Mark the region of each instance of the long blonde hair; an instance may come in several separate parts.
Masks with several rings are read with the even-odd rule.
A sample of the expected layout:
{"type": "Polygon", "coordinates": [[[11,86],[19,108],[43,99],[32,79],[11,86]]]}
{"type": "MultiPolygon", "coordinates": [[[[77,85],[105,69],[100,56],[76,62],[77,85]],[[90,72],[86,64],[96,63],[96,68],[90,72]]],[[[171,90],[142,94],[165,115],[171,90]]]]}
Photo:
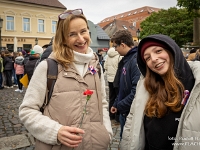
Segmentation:
{"type": "MultiPolygon", "coordinates": [[[[69,47],[68,46],[69,44],[67,43],[68,39],[68,34],[70,30],[69,27],[70,22],[74,19],[79,18],[83,19],[86,22],[88,30],[89,30],[89,28],[88,23],[86,18],[83,14],[79,15],[77,15],[69,14],[66,19],[60,19],[58,22],[55,37],[53,43],[53,48],[54,56],[58,62],[59,63],[66,68],[68,68],[68,65],[72,62],[74,57],[73,52],[73,50],[69,47]]],[[[64,12],[69,12],[72,10],[68,10],[64,12]]]]}
{"type": "Polygon", "coordinates": [[[170,59],[170,65],[168,70],[166,74],[162,77],[152,71],[147,67],[146,68],[147,71],[145,79],[145,87],[149,93],[150,96],[147,102],[145,109],[145,114],[149,117],[156,117],[161,118],[170,110],[174,112],[179,112],[182,108],[181,101],[183,96],[184,86],[176,76],[173,68],[174,60],[172,54],[168,51],[167,51],[169,55],[170,59]]]}

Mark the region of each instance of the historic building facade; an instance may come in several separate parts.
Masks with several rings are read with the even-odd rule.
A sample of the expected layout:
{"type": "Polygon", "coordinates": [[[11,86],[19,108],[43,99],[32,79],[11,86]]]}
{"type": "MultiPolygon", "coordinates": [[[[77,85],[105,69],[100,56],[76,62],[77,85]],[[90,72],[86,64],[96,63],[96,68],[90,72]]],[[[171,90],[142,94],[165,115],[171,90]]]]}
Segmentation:
{"type": "Polygon", "coordinates": [[[7,49],[11,51],[20,51],[23,49],[30,49],[36,44],[42,46],[49,43],[51,39],[55,34],[57,21],[58,19],[58,15],[68,8],[66,7],[57,0],[36,1],[34,0],[0,0],[0,18],[3,19],[3,26],[1,29],[1,46],[0,50],[7,49]]]}

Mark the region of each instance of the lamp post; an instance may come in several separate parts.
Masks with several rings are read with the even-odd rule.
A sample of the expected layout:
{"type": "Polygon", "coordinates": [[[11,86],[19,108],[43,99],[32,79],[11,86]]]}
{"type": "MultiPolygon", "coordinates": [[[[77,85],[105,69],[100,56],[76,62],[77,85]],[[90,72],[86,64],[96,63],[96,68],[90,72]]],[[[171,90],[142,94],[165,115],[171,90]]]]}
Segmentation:
{"type": "Polygon", "coordinates": [[[0,51],[2,49],[1,36],[1,30],[3,26],[3,20],[4,19],[0,18],[0,51]]]}
{"type": "Polygon", "coordinates": [[[36,37],[35,41],[35,45],[38,45],[38,39],[36,37]]]}
{"type": "Polygon", "coordinates": [[[137,29],[136,33],[138,39],[138,43],[139,42],[140,32],[139,27],[138,30],[137,29]]]}

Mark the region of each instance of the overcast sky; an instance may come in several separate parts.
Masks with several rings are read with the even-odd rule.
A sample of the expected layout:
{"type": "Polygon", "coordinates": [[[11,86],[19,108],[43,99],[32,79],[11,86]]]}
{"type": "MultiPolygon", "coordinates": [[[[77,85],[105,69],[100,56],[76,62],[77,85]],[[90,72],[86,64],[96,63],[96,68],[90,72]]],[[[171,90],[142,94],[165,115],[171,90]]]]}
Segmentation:
{"type": "Polygon", "coordinates": [[[82,8],[85,16],[86,16],[87,19],[91,21],[95,24],[99,23],[99,22],[108,17],[125,12],[135,9],[145,6],[149,6],[151,7],[167,9],[171,7],[175,7],[177,3],[177,0],[59,0],[66,8],[72,10],[70,9],[82,8]]]}

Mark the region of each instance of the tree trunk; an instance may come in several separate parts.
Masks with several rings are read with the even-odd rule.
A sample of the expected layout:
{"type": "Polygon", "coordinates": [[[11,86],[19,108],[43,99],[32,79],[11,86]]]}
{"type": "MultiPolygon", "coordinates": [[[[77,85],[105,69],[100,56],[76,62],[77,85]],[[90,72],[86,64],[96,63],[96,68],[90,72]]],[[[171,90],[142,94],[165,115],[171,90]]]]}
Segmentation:
{"type": "Polygon", "coordinates": [[[200,18],[194,18],[193,23],[193,44],[197,46],[200,46],[200,18]]]}
{"type": "MultiPolygon", "coordinates": [[[[194,17],[193,24],[193,45],[198,46],[200,47],[200,17],[196,17],[195,19],[194,17]]],[[[200,10],[195,10],[196,13],[200,13],[200,10]]]]}

